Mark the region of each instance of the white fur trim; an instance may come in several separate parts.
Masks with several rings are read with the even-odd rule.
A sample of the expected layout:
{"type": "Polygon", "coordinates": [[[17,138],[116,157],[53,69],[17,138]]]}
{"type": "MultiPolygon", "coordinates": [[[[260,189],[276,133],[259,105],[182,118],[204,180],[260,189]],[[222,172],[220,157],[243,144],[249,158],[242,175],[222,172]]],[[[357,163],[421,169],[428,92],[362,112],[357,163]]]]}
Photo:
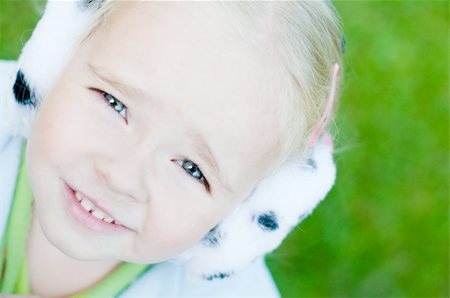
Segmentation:
{"type": "MultiPolygon", "coordinates": [[[[76,45],[80,40],[88,26],[92,20],[93,11],[88,9],[80,10],[78,1],[48,1],[44,14],[38,23],[31,37],[22,50],[18,63],[18,67],[23,73],[27,82],[30,87],[32,92],[36,96],[37,106],[43,100],[55,82],[58,76],[68,61],[76,45]]],[[[16,115],[20,121],[13,121],[16,126],[15,131],[20,132],[23,136],[28,137],[31,122],[35,111],[30,107],[20,107],[20,112],[10,114],[16,115]]]]}

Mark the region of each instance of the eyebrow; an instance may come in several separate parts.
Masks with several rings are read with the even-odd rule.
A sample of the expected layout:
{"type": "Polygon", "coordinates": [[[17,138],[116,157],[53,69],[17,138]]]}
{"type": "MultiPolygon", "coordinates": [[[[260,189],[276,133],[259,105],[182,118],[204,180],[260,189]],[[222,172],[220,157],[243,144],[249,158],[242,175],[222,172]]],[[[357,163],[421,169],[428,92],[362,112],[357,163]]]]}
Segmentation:
{"type": "Polygon", "coordinates": [[[125,95],[131,96],[134,98],[149,98],[153,99],[153,97],[148,94],[146,94],[143,90],[138,87],[133,86],[122,83],[119,78],[110,73],[106,69],[102,67],[96,66],[88,62],[87,65],[91,72],[97,77],[103,81],[111,85],[120,92],[125,95]]]}
{"type": "MultiPolygon", "coordinates": [[[[233,193],[233,190],[229,184],[223,179],[216,159],[205,139],[198,131],[192,131],[189,133],[192,138],[200,158],[205,161],[206,165],[211,169],[211,173],[218,184],[229,194],[233,193]]],[[[94,65],[88,62],[87,64],[91,72],[101,80],[111,85],[120,92],[127,96],[131,96],[134,98],[141,98],[154,99],[153,97],[147,94],[140,88],[122,83],[119,78],[108,72],[105,68],[94,65]]]]}

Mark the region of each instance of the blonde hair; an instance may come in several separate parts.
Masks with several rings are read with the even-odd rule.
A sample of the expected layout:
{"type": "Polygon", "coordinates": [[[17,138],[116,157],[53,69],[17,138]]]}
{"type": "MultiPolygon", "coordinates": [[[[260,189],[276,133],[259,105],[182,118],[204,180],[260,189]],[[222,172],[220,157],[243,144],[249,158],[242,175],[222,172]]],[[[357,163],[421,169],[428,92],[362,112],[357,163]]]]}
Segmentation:
{"type": "MultiPolygon", "coordinates": [[[[279,62],[280,71],[276,73],[277,77],[272,76],[272,81],[267,90],[276,101],[280,122],[280,142],[277,153],[278,161],[271,170],[274,171],[288,159],[304,159],[308,149],[308,143],[316,126],[324,112],[329,91],[332,68],[336,62],[342,67],[341,31],[337,14],[329,1],[286,1],[252,2],[217,1],[200,4],[211,7],[216,7],[226,19],[227,24],[231,25],[235,33],[255,48],[266,52],[279,62]]],[[[97,11],[89,31],[92,32],[107,16],[112,10],[116,1],[112,0],[104,0],[97,11]]]]}

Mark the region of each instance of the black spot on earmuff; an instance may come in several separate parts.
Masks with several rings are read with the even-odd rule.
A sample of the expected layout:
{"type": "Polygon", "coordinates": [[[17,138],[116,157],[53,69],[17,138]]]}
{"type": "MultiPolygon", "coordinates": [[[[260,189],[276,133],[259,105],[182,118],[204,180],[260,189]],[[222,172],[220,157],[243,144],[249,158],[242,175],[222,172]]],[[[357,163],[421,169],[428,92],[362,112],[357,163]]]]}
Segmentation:
{"type": "Polygon", "coordinates": [[[265,213],[261,214],[257,217],[257,222],[260,228],[265,231],[273,231],[279,228],[277,217],[276,214],[272,211],[270,211],[265,213]]]}
{"type": "Polygon", "coordinates": [[[210,281],[210,280],[217,279],[223,279],[228,277],[232,275],[234,273],[230,272],[219,272],[217,273],[208,275],[204,275],[203,278],[210,281]]]}
{"type": "Polygon", "coordinates": [[[83,10],[87,8],[89,8],[98,9],[101,5],[103,1],[104,0],[80,0],[78,6],[83,10]]]}
{"type": "Polygon", "coordinates": [[[208,233],[202,240],[203,243],[207,246],[212,247],[216,247],[218,246],[220,241],[223,237],[224,236],[222,232],[220,231],[219,226],[220,225],[217,225],[211,229],[208,233]]]}
{"type": "Polygon", "coordinates": [[[30,105],[34,107],[36,107],[36,98],[33,94],[32,90],[26,81],[23,72],[19,69],[16,76],[16,80],[13,87],[13,91],[17,102],[23,105],[30,105]]]}
{"type": "Polygon", "coordinates": [[[315,160],[311,158],[308,158],[306,162],[308,166],[315,170],[317,169],[317,165],[315,160]]]}

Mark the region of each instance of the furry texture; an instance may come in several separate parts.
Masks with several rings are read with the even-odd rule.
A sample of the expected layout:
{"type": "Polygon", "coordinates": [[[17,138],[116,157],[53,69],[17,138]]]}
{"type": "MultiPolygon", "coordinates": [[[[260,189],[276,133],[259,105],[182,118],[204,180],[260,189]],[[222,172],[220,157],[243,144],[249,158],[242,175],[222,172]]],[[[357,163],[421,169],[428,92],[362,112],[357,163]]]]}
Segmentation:
{"type": "MultiPolygon", "coordinates": [[[[332,158],[333,147],[330,135],[324,135],[312,148],[310,155],[306,161],[290,161],[274,174],[259,182],[256,188],[242,204],[214,228],[197,244],[171,260],[185,263],[189,276],[208,280],[225,278],[241,270],[257,258],[276,249],[290,231],[313,210],[318,203],[324,198],[334,184],[336,171],[332,158]]],[[[5,96],[6,100],[2,104],[8,105],[8,128],[13,134],[20,133],[27,138],[34,111],[51,88],[72,52],[76,44],[90,24],[93,14],[102,1],[85,1],[72,2],[49,2],[44,13],[31,38],[24,48],[17,66],[11,63],[11,68],[21,72],[22,76],[16,74],[15,88],[23,91],[20,95],[13,93],[14,83],[14,76],[9,76],[7,80],[11,87],[5,96]],[[32,97],[27,99],[25,95],[32,97]]]]}
{"type": "MultiPolygon", "coordinates": [[[[78,1],[48,1],[45,12],[35,28],[31,37],[22,50],[18,63],[18,69],[23,75],[23,80],[16,80],[16,85],[23,85],[24,81],[28,85],[31,98],[28,99],[29,104],[21,108],[15,108],[15,132],[27,137],[29,133],[30,127],[34,114],[33,109],[38,107],[42,99],[48,92],[64,67],[74,49],[76,44],[83,35],[92,20],[93,10],[83,6],[78,1]]],[[[23,102],[17,101],[23,105],[23,102]]]]}

